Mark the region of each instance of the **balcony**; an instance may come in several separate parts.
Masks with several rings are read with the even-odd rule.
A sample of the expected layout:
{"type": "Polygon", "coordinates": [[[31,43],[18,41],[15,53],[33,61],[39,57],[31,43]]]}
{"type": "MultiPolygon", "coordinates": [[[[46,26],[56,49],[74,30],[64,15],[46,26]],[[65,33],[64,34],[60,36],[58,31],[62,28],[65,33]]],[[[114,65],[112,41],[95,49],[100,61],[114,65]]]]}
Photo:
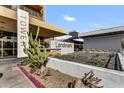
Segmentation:
{"type": "Polygon", "coordinates": [[[17,8],[19,8],[28,12],[29,12],[30,16],[34,17],[43,21],[44,20],[43,16],[44,15],[39,12],[31,9],[25,6],[13,5],[3,5],[3,6],[13,10],[17,10],[17,8]]]}
{"type": "MultiPolygon", "coordinates": [[[[68,33],[68,31],[66,30],[51,24],[49,24],[45,22],[40,19],[37,18],[33,16],[30,16],[29,19],[29,24],[30,30],[33,34],[34,35],[36,34],[37,28],[38,27],[40,27],[40,31],[39,36],[46,38],[49,38],[58,36],[67,35],[68,33]]],[[[0,30],[5,31],[11,32],[15,32],[16,34],[17,30],[17,19],[18,21],[17,16],[17,12],[14,10],[9,8],[3,7],[5,6],[0,6],[0,30]]]]}

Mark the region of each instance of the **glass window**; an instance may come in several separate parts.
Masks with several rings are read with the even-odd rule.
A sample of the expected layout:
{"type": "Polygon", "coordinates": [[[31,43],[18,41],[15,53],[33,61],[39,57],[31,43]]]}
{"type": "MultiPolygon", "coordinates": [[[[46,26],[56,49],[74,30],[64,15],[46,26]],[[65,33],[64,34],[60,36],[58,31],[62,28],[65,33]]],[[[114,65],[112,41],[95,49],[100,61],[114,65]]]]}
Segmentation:
{"type": "Polygon", "coordinates": [[[1,58],[8,57],[14,57],[17,53],[17,48],[16,35],[17,37],[16,33],[1,31],[0,32],[0,56],[1,58]],[[3,48],[2,46],[3,44],[3,48]]]}
{"type": "Polygon", "coordinates": [[[40,17],[40,13],[29,8],[24,6],[20,6],[20,8],[28,12],[29,12],[30,15],[32,15],[36,17],[40,17]]]}

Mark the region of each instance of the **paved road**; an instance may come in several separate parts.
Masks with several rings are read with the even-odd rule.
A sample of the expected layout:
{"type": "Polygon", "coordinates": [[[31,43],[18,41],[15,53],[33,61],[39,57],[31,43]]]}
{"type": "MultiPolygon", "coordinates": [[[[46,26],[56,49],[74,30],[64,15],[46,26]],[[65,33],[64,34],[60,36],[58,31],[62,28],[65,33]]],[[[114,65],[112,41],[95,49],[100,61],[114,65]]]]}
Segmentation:
{"type": "Polygon", "coordinates": [[[32,88],[35,86],[28,80],[30,79],[26,79],[28,78],[24,76],[20,70],[15,64],[16,63],[12,64],[8,64],[0,65],[0,72],[4,73],[3,74],[3,76],[4,77],[0,78],[0,88],[32,88]]]}

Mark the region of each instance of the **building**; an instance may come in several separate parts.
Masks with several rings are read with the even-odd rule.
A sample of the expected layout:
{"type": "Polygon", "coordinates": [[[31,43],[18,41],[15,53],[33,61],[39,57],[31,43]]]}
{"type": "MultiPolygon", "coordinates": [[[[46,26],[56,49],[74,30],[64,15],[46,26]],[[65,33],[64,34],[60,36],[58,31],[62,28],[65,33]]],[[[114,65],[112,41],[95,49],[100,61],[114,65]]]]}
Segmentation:
{"type": "Polygon", "coordinates": [[[68,33],[70,34],[68,35],[72,36],[68,38],[63,40],[63,41],[73,43],[74,45],[74,50],[77,51],[84,49],[83,48],[83,39],[78,38],[78,34],[80,34],[76,31],[72,31],[68,33]]]}
{"type": "Polygon", "coordinates": [[[44,39],[53,37],[60,36],[68,34],[68,31],[67,31],[63,29],[47,23],[45,21],[45,9],[44,7],[46,6],[40,5],[1,5],[0,8],[0,58],[16,57],[17,55],[17,28],[18,30],[17,25],[17,10],[18,8],[28,12],[29,14],[29,31],[33,33],[34,37],[36,34],[36,32],[38,27],[40,28],[39,37],[40,39],[44,40],[44,39]]]}
{"type": "Polygon", "coordinates": [[[120,42],[123,37],[124,39],[124,26],[118,26],[120,27],[115,27],[111,28],[103,29],[98,30],[89,32],[80,33],[79,36],[80,37],[84,39],[84,48],[93,49],[107,50],[114,51],[120,51],[121,47],[121,42],[120,42]]]}
{"type": "Polygon", "coordinates": [[[83,41],[77,39],[69,38],[62,41],[67,42],[74,43],[74,51],[79,51],[80,49],[80,52],[83,48],[83,41]]]}

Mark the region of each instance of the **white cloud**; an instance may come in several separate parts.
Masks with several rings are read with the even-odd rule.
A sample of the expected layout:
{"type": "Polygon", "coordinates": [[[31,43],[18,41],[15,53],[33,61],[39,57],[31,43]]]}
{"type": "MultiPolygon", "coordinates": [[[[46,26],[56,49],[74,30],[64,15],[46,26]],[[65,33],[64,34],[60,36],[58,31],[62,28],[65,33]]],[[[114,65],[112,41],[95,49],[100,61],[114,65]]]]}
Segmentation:
{"type": "Polygon", "coordinates": [[[68,15],[63,15],[63,18],[67,21],[76,21],[77,19],[68,15]]]}
{"type": "Polygon", "coordinates": [[[55,37],[56,40],[62,40],[70,38],[72,36],[67,35],[63,36],[55,37]]]}

